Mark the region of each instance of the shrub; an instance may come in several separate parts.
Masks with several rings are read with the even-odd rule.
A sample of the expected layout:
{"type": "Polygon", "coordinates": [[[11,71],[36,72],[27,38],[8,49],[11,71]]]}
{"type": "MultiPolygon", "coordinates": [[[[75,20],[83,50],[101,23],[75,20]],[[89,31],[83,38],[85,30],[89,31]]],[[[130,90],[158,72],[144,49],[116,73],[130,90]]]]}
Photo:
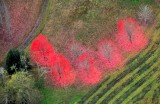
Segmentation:
{"type": "Polygon", "coordinates": [[[34,87],[34,81],[32,77],[26,72],[18,72],[14,74],[11,76],[11,80],[10,78],[6,83],[5,88],[4,86],[3,90],[0,90],[3,94],[4,95],[0,95],[1,100],[0,100],[1,102],[0,103],[11,104],[39,104],[40,100],[40,96],[38,90],[37,91],[34,87]]]}
{"type": "Polygon", "coordinates": [[[53,55],[51,58],[51,63],[50,61],[51,68],[50,66],[51,72],[50,70],[49,76],[51,80],[51,83],[56,86],[65,87],[72,85],[74,83],[75,79],[76,76],[74,70],[73,72],[72,66],[71,66],[69,61],[62,55],[60,54],[56,54],[58,55],[53,55]]]}
{"type": "Polygon", "coordinates": [[[8,53],[6,59],[6,66],[8,74],[10,74],[10,75],[16,72],[17,71],[19,71],[23,69],[24,70],[26,70],[30,68],[29,61],[28,57],[27,59],[26,57],[24,53],[25,52],[20,52],[19,50],[15,49],[11,49],[8,53]]]}
{"type": "Polygon", "coordinates": [[[19,70],[20,66],[20,52],[18,50],[12,49],[8,52],[6,60],[6,67],[9,74],[12,74],[19,70]],[[13,66],[14,66],[14,67],[13,68],[13,66]]]}
{"type": "Polygon", "coordinates": [[[120,20],[118,24],[118,32],[116,36],[117,43],[119,44],[116,44],[126,52],[137,52],[143,49],[147,46],[148,42],[148,39],[143,32],[138,23],[135,22],[134,19],[130,18],[125,18],[121,20],[120,20]]]}
{"type": "Polygon", "coordinates": [[[53,46],[52,46],[46,37],[41,34],[35,39],[34,39],[31,45],[30,49],[31,55],[34,61],[38,64],[42,66],[48,66],[49,61],[50,57],[50,55],[55,53],[53,46]]]}
{"type": "Polygon", "coordinates": [[[7,78],[6,75],[7,77],[7,71],[3,69],[5,68],[1,67],[0,68],[0,87],[4,86],[7,78]]]}

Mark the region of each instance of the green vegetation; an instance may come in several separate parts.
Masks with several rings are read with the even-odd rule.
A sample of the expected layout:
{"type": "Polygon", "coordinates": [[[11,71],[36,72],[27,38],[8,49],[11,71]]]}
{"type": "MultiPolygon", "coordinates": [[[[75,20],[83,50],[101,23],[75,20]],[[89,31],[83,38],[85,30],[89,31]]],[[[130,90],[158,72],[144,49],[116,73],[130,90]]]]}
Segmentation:
{"type": "Polygon", "coordinates": [[[0,85],[0,103],[3,104],[39,104],[41,97],[40,99],[40,94],[38,90],[35,88],[34,84],[34,80],[30,74],[26,72],[18,72],[14,74],[13,74],[10,79],[6,74],[4,78],[3,76],[3,85],[0,85]]]}
{"type": "Polygon", "coordinates": [[[25,56],[24,52],[18,51],[20,50],[12,49],[8,52],[6,59],[6,66],[8,74],[10,74],[10,75],[18,71],[22,70],[26,70],[30,68],[29,61],[29,59],[25,56]]]}
{"type": "Polygon", "coordinates": [[[136,7],[142,4],[144,5],[154,3],[154,0],[117,0],[121,6],[128,7],[136,7]]]}
{"type": "Polygon", "coordinates": [[[74,102],[78,100],[83,96],[84,96],[85,93],[86,95],[86,90],[78,90],[75,88],[58,89],[54,88],[56,89],[54,89],[47,88],[43,88],[39,90],[42,92],[43,98],[42,104],[62,104],[64,103],[69,104],[73,104],[76,103],[74,102]]]}

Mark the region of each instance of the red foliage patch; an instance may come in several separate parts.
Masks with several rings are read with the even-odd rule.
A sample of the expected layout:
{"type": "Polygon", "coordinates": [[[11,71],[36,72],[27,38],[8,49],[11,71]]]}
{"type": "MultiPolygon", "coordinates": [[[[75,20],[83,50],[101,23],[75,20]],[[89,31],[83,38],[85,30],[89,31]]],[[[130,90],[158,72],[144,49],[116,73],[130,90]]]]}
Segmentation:
{"type": "Polygon", "coordinates": [[[103,40],[105,41],[101,41],[98,45],[98,50],[97,55],[98,53],[99,61],[101,62],[105,69],[107,69],[111,71],[112,71],[116,68],[123,65],[124,64],[124,60],[123,56],[121,52],[117,47],[114,42],[110,40],[109,41],[107,40],[103,40]]]}
{"type": "Polygon", "coordinates": [[[72,69],[72,67],[69,62],[64,56],[60,54],[57,54],[52,56],[50,61],[50,65],[52,65],[51,68],[50,76],[51,80],[55,86],[59,86],[63,87],[72,85],[74,83],[76,74],[75,73],[72,69]]]}
{"type": "Polygon", "coordinates": [[[102,73],[99,69],[99,68],[94,59],[90,54],[84,54],[80,56],[77,60],[77,71],[78,79],[85,85],[92,85],[98,83],[102,77],[102,73]]]}
{"type": "Polygon", "coordinates": [[[113,71],[119,67],[123,66],[125,62],[125,60],[122,54],[122,52],[118,47],[118,46],[127,52],[133,52],[138,51],[142,49],[147,45],[148,41],[148,40],[143,33],[139,25],[131,18],[121,20],[118,24],[118,29],[119,29],[116,37],[117,41],[118,44],[116,44],[111,40],[102,40],[98,45],[98,49],[97,53],[94,52],[90,50],[86,50],[82,45],[76,42],[70,43],[68,44],[67,48],[66,55],[69,60],[66,59],[63,55],[55,53],[54,49],[50,43],[49,43],[48,39],[41,34],[32,42],[31,49],[30,49],[32,57],[38,64],[44,66],[48,66],[50,69],[49,78],[50,78],[53,85],[62,87],[69,86],[73,84],[77,75],[78,80],[82,82],[85,85],[93,85],[98,83],[102,77],[103,72],[102,71],[100,67],[101,64],[101,66],[109,71],[113,71]],[[73,71],[72,66],[76,69],[76,73],[73,71]],[[98,61],[100,65],[97,64],[98,61]]]}
{"type": "Polygon", "coordinates": [[[32,59],[40,65],[43,66],[49,66],[49,62],[51,55],[55,54],[54,48],[53,47],[50,43],[46,37],[41,34],[36,38],[34,39],[31,45],[30,51],[31,53],[32,59]]]}
{"type": "Polygon", "coordinates": [[[135,52],[143,49],[147,46],[148,42],[148,39],[147,38],[142,31],[139,25],[131,18],[125,18],[127,19],[122,19],[118,24],[118,32],[116,36],[117,42],[120,47],[126,52],[135,52]]]}

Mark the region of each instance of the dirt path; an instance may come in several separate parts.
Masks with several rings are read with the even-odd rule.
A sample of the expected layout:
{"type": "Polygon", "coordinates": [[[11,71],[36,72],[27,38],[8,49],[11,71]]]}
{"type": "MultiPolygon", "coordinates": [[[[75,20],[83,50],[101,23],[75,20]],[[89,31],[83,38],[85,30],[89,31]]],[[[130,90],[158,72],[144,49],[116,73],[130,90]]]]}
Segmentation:
{"type": "Polygon", "coordinates": [[[48,5],[48,1],[50,0],[44,0],[44,1],[41,11],[35,24],[32,30],[29,34],[25,40],[25,42],[24,40],[18,48],[19,49],[23,50],[24,49],[27,47],[34,37],[36,34],[37,36],[36,32],[40,25],[42,21],[43,16],[48,5]]]}

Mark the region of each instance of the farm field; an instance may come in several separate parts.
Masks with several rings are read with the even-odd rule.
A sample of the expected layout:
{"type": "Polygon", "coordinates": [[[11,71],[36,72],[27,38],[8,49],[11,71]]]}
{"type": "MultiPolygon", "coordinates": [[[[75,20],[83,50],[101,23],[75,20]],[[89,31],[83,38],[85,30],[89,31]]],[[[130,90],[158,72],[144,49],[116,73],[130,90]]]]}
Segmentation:
{"type": "Polygon", "coordinates": [[[146,98],[151,96],[154,97],[154,90],[156,90],[159,86],[158,82],[159,80],[159,61],[160,63],[159,56],[160,49],[159,46],[159,30],[155,30],[153,33],[153,41],[151,41],[150,45],[142,52],[129,61],[127,65],[122,71],[112,75],[112,77],[110,76],[106,78],[104,82],[103,82],[99,85],[88,92],[78,103],[81,104],[91,104],[98,103],[96,104],[102,103],[106,103],[104,104],[111,103],[109,104],[125,103],[123,104],[132,103],[141,103],[141,100],[143,103],[143,98],[146,98]],[[146,96],[150,94],[150,96],[146,96]]]}
{"type": "Polygon", "coordinates": [[[2,9],[4,5],[0,0],[0,4],[0,30],[0,36],[8,34],[9,19],[11,20],[11,25],[14,32],[13,44],[8,43],[3,43],[0,47],[2,50],[0,53],[0,104],[52,104],[160,104],[160,23],[160,1],[156,0],[35,0],[32,5],[31,1],[26,2],[26,6],[22,6],[26,1],[8,1],[2,2],[7,4],[8,8],[2,9]],[[3,48],[6,44],[11,44],[7,48],[3,48]],[[11,14],[7,14],[6,9],[11,12],[11,14]],[[2,34],[1,30],[5,31],[6,33],[2,34]],[[8,16],[10,15],[10,18],[6,18],[8,16]]]}

